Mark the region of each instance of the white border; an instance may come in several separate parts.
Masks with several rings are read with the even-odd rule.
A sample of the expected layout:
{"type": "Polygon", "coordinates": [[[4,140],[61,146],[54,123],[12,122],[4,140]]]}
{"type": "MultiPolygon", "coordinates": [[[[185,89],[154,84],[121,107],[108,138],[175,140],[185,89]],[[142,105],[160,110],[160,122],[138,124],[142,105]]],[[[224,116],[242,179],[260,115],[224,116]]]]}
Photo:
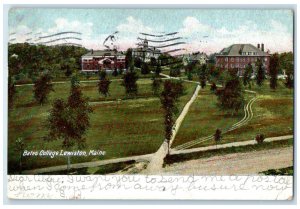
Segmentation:
{"type": "MultiPolygon", "coordinates": [[[[270,2],[259,0],[255,0],[237,1],[231,0],[224,2],[220,0],[206,0],[200,2],[203,4],[209,4],[210,6],[215,5],[215,7],[220,8],[229,7],[223,3],[236,4],[240,5],[231,5],[234,7],[247,7],[251,4],[258,4],[256,5],[252,5],[249,7],[259,7],[264,8],[266,3],[277,4],[277,7],[291,7],[285,4],[295,4],[294,8],[297,9],[299,8],[298,1],[294,0],[276,1],[277,2],[272,1],[270,2]],[[279,5],[284,4],[286,5],[279,5]]],[[[51,6],[50,4],[57,4],[56,7],[59,7],[58,4],[63,4],[64,7],[71,7],[76,4],[79,6],[84,3],[85,4],[80,6],[89,7],[87,4],[91,4],[102,3],[91,0],[86,0],[83,2],[79,0],[74,0],[71,2],[64,0],[47,0],[42,2],[37,0],[31,0],[24,2],[20,0],[4,0],[2,4],[35,4],[51,6]],[[72,5],[65,5],[69,3],[72,3],[72,5]]],[[[157,5],[162,4],[166,7],[168,7],[168,1],[164,0],[155,0],[144,2],[136,0],[127,0],[126,3],[129,4],[140,4],[148,4],[148,8],[149,7],[159,7],[157,5]],[[154,4],[158,4],[155,6],[149,5],[149,3],[154,4]]],[[[0,85],[1,98],[6,98],[7,94],[6,91],[7,89],[6,72],[7,71],[3,70],[1,75],[2,79],[4,85],[0,85]]],[[[205,202],[186,202],[186,204],[227,204],[227,206],[222,206],[222,208],[231,208],[235,206],[228,206],[229,202],[224,201],[220,202],[205,202]]],[[[3,125],[0,134],[5,137],[2,138],[5,139],[7,127],[7,121],[5,117],[1,117],[1,121],[3,125]]],[[[250,204],[248,207],[252,208],[251,204],[274,204],[270,202],[240,202],[236,201],[229,204],[250,204]]],[[[172,3],[175,4],[195,4],[200,3],[195,0],[187,0],[183,1],[173,0],[172,3]]],[[[3,57],[7,49],[4,43],[3,39],[6,35],[6,41],[8,36],[1,32],[1,37],[2,41],[1,44],[3,51],[1,51],[1,57],[3,57]]],[[[7,111],[6,110],[7,103],[5,99],[3,99],[0,105],[1,107],[2,115],[5,115],[7,111]]],[[[14,204],[37,204],[41,203],[45,204],[45,201],[26,202],[22,202],[14,202],[14,204]]],[[[125,2],[121,0],[110,0],[109,3],[111,5],[115,4],[116,6],[125,2]]],[[[157,202],[127,202],[127,204],[136,204],[142,203],[143,204],[147,203],[153,204],[157,204],[157,202]]],[[[82,204],[82,203],[71,201],[66,202],[60,202],[60,204],[82,204]]],[[[182,204],[182,202],[174,201],[172,202],[164,202],[161,204],[182,204]]],[[[102,202],[102,204],[119,204],[121,203],[115,202],[102,202]]],[[[54,207],[48,204],[57,204],[57,202],[53,202],[47,201],[48,207],[54,207]]],[[[297,82],[295,87],[296,91],[296,97],[298,97],[298,84],[297,82]]],[[[298,161],[295,157],[295,172],[298,165],[298,161]]],[[[295,49],[299,47],[298,46],[297,39],[295,36],[295,49]]],[[[5,62],[4,59],[0,59],[1,66],[4,66],[5,62]]],[[[1,24],[5,23],[4,20],[5,20],[4,16],[1,16],[1,24]]],[[[295,120],[295,132],[299,127],[295,120]]],[[[298,16],[296,16],[295,19],[298,27],[299,22],[298,20],[298,16]]],[[[4,156],[1,155],[1,160],[6,160],[6,155],[4,156]]],[[[289,204],[289,203],[279,202],[281,201],[275,203],[277,204],[289,204]]],[[[273,206],[271,208],[282,207],[281,205],[273,206]]],[[[177,5],[180,7],[189,7],[186,5],[177,5]]],[[[4,9],[5,8],[1,7],[2,14],[4,14],[4,9]]],[[[6,172],[6,168],[2,167],[2,171],[6,172]]],[[[295,115],[298,116],[298,113],[295,108],[295,115]]],[[[295,50],[295,56],[297,56],[298,61],[298,54],[295,50]]],[[[3,140],[0,140],[2,146],[3,148],[3,140]]],[[[1,178],[1,185],[6,182],[2,182],[3,179],[1,178]]],[[[295,180],[295,184],[299,185],[299,183],[295,180]]],[[[95,204],[95,202],[91,202],[88,204],[95,204]]],[[[298,73],[296,73],[296,78],[298,78],[298,73]]],[[[3,186],[4,192],[7,190],[3,186]]],[[[297,204],[294,200],[292,204],[297,204]]],[[[208,7],[208,5],[203,5],[201,6],[208,7]]],[[[297,70],[297,61],[295,66],[297,70]]],[[[5,163],[0,165],[2,166],[6,164],[5,163]]],[[[176,205],[171,207],[176,208],[176,205]]],[[[297,102],[295,101],[295,107],[297,102]]],[[[6,204],[8,203],[6,198],[6,204]]],[[[265,208],[264,205],[261,207],[265,208]]],[[[247,207],[246,205],[242,207],[247,207]]],[[[132,208],[132,205],[129,207],[132,208]]],[[[80,205],[77,207],[81,207],[80,205]]],[[[292,206],[295,207],[296,205],[292,206]]]]}

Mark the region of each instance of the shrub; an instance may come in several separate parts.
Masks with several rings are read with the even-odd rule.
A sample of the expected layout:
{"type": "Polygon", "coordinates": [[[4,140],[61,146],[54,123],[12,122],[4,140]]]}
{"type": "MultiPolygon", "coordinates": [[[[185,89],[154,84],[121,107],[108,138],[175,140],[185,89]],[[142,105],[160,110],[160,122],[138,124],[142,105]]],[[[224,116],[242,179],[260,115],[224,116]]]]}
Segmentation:
{"type": "Polygon", "coordinates": [[[265,138],[266,137],[262,134],[257,134],[255,138],[255,139],[258,144],[262,144],[265,138]]]}

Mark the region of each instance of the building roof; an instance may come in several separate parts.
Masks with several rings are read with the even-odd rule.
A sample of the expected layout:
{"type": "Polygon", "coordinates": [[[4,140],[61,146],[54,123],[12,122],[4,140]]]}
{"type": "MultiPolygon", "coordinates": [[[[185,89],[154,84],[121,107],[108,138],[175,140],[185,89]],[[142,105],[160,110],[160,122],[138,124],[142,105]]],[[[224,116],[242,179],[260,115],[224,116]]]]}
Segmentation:
{"type": "Polygon", "coordinates": [[[208,58],[206,54],[204,53],[197,53],[189,55],[189,59],[192,60],[199,60],[205,58],[203,59],[207,59],[208,58]]]}
{"type": "Polygon", "coordinates": [[[221,50],[216,56],[244,56],[246,55],[242,53],[246,53],[247,56],[271,56],[266,52],[262,51],[258,48],[254,46],[251,44],[234,44],[230,46],[221,50]],[[256,52],[257,54],[253,55],[255,54],[252,53],[252,55],[248,55],[248,52],[256,52]]]}
{"type": "Polygon", "coordinates": [[[126,55],[122,52],[110,50],[91,50],[93,51],[89,51],[87,54],[83,55],[84,57],[87,56],[92,56],[90,57],[99,56],[123,56],[121,55],[125,56],[126,55]]]}
{"type": "Polygon", "coordinates": [[[137,48],[133,48],[132,51],[135,52],[147,52],[151,53],[160,54],[161,52],[159,49],[155,48],[149,48],[139,47],[137,48]]]}

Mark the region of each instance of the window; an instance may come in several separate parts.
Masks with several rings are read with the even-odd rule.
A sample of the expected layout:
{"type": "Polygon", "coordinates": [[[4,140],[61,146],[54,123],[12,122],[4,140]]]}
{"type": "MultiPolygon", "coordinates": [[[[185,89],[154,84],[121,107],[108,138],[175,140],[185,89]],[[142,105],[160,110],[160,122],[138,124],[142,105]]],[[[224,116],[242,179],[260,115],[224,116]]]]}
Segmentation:
{"type": "Polygon", "coordinates": [[[234,62],[234,58],[231,58],[231,62],[234,62]]]}
{"type": "Polygon", "coordinates": [[[225,61],[228,62],[228,58],[226,56],[225,61]]]}
{"type": "Polygon", "coordinates": [[[237,56],[236,61],[237,62],[239,62],[239,58],[237,56]]]}
{"type": "Polygon", "coordinates": [[[234,65],[236,66],[237,69],[239,66],[239,64],[234,65]]]}
{"type": "Polygon", "coordinates": [[[231,68],[234,68],[234,66],[235,65],[231,64],[231,68]]]}
{"type": "Polygon", "coordinates": [[[252,52],[248,52],[248,55],[252,55],[252,52]]]}

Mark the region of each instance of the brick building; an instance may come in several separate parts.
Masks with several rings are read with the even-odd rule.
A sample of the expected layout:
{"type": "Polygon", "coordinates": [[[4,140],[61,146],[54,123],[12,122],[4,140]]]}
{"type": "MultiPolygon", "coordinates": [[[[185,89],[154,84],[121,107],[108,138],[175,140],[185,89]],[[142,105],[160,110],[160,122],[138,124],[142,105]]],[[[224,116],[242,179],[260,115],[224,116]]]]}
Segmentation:
{"type": "Polygon", "coordinates": [[[107,70],[120,69],[124,69],[125,67],[125,54],[120,52],[109,50],[101,50],[97,51],[91,50],[90,52],[86,54],[81,57],[81,61],[82,71],[85,72],[93,72],[98,71],[103,69],[107,70]]]}
{"type": "Polygon", "coordinates": [[[225,48],[219,52],[216,56],[216,66],[222,69],[234,69],[234,68],[238,69],[238,71],[239,75],[243,75],[244,70],[246,66],[250,63],[255,68],[255,64],[258,59],[262,59],[261,60],[265,69],[267,73],[269,72],[269,68],[270,56],[267,52],[264,51],[264,44],[258,44],[257,47],[254,46],[250,44],[234,44],[226,48],[225,48]]]}

